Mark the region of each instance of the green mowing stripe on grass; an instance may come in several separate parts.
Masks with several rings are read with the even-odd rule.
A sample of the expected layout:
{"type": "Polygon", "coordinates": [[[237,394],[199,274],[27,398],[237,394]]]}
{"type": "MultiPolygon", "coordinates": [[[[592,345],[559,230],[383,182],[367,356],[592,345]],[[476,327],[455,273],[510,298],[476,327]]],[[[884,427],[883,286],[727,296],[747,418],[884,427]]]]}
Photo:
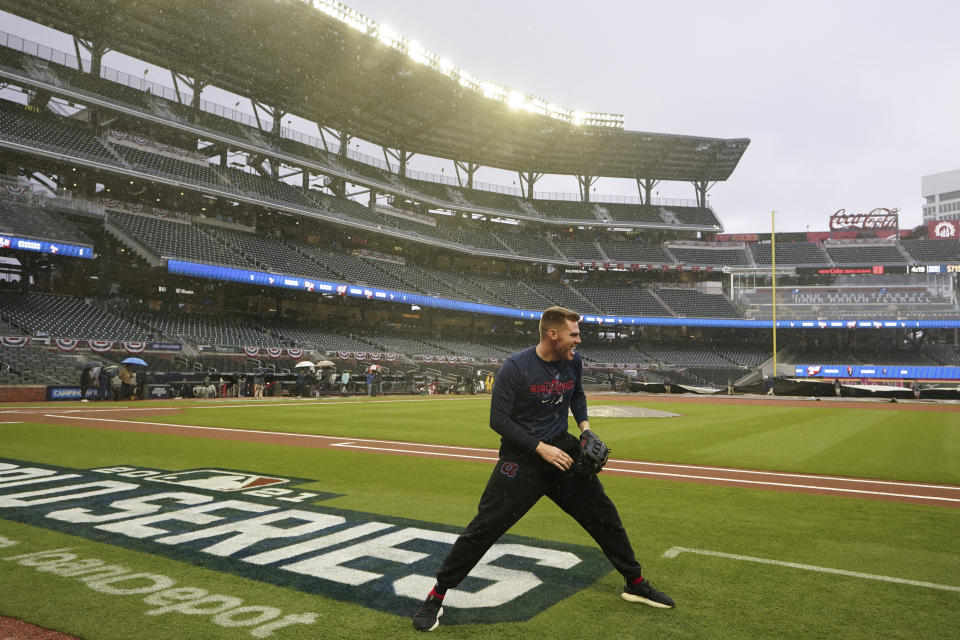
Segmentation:
{"type": "MultiPolygon", "coordinates": [[[[935,412],[826,406],[814,403],[808,408],[725,404],[656,403],[655,408],[683,414],[676,418],[593,418],[590,424],[608,442],[617,458],[833,475],[859,476],[893,480],[960,484],[960,412],[935,412]]],[[[145,421],[418,442],[496,449],[500,438],[488,428],[489,398],[413,398],[381,402],[277,403],[266,406],[179,405],[184,411],[134,418],[145,421]]],[[[602,399],[591,404],[617,404],[616,398],[602,399]]]]}

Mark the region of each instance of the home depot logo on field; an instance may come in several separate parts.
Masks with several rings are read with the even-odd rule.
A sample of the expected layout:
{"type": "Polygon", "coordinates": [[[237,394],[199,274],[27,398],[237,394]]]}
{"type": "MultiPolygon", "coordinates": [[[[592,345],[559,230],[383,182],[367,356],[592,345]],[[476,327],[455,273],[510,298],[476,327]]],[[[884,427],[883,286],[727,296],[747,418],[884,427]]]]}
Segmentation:
{"type": "MultiPolygon", "coordinates": [[[[313,505],[337,494],[301,491],[291,486],[310,481],[222,469],[172,471],[121,466],[81,470],[0,458],[0,519],[15,521],[159,555],[200,566],[409,617],[433,585],[435,571],[462,529],[438,524],[313,505]]],[[[526,620],[595,582],[611,569],[599,549],[507,535],[491,549],[458,589],[451,591],[444,603],[446,624],[526,620]]]]}

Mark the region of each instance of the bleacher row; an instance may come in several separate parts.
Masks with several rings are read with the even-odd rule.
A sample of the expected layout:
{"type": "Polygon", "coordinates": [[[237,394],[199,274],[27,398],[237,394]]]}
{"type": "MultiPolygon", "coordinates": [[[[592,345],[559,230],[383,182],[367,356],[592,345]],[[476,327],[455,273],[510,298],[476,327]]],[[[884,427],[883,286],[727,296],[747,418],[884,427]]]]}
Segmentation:
{"type": "MultiPolygon", "coordinates": [[[[493,334],[477,339],[406,335],[401,333],[369,330],[359,335],[308,326],[291,320],[254,317],[231,319],[215,316],[112,310],[93,301],[67,296],[37,293],[26,295],[7,292],[0,299],[0,333],[7,335],[18,334],[51,338],[59,337],[132,342],[159,340],[215,346],[225,352],[239,354],[241,346],[255,346],[263,348],[298,347],[309,353],[394,353],[409,359],[422,355],[462,356],[474,361],[499,360],[527,346],[528,337],[493,334]]],[[[652,344],[642,344],[632,348],[616,342],[599,340],[585,345],[580,350],[587,363],[617,363],[637,366],[641,363],[734,369],[742,373],[766,359],[762,349],[736,344],[709,347],[691,352],[679,345],[674,349],[652,344]]],[[[87,360],[98,355],[31,348],[0,348],[0,384],[35,384],[72,383],[87,360]]],[[[223,371],[245,368],[240,360],[225,357],[211,364],[209,354],[205,365],[223,371]]]]}
{"type": "MultiPolygon", "coordinates": [[[[487,344],[478,352],[474,342],[451,340],[419,340],[386,332],[369,332],[361,337],[308,327],[286,320],[254,318],[227,319],[217,316],[110,310],[93,301],[74,297],[41,293],[21,294],[7,291],[0,299],[0,316],[8,332],[33,336],[119,341],[186,340],[197,344],[236,349],[245,346],[266,348],[295,346],[316,351],[396,352],[411,356],[449,353],[477,358],[500,358],[516,350],[520,345],[515,342],[487,344]]],[[[606,361],[613,356],[606,354],[595,359],[606,361]]],[[[599,347],[587,345],[586,350],[599,347]]]]}
{"type": "MultiPolygon", "coordinates": [[[[222,351],[208,351],[197,357],[204,371],[250,371],[250,362],[239,349],[225,346],[302,347],[305,354],[332,353],[392,353],[398,356],[395,366],[423,366],[415,356],[440,354],[467,358],[471,362],[497,361],[529,345],[530,336],[489,334],[471,339],[408,334],[367,329],[356,334],[298,323],[289,319],[250,317],[228,320],[219,316],[112,311],[89,300],[48,294],[12,295],[0,297],[0,334],[96,336],[100,339],[152,340],[157,339],[219,345],[222,351]]],[[[654,381],[669,375],[674,382],[721,385],[753,371],[771,356],[766,346],[733,342],[614,340],[593,337],[578,349],[587,364],[637,370],[637,376],[654,381]]],[[[49,346],[0,347],[0,384],[73,384],[88,360],[108,361],[113,356],[85,351],[65,351],[49,346]]],[[[932,345],[924,348],[896,349],[869,347],[851,347],[841,354],[836,349],[805,346],[792,350],[790,360],[798,362],[843,362],[867,364],[960,365],[960,346],[932,345]]],[[[175,370],[178,366],[169,355],[140,353],[155,370],[175,370]]],[[[274,367],[291,369],[294,363],[289,357],[270,360],[274,367]]]]}
{"type": "MultiPolygon", "coordinates": [[[[61,121],[52,115],[32,113],[13,103],[1,103],[0,108],[0,138],[48,151],[57,151],[123,169],[131,169],[201,189],[244,196],[267,205],[279,205],[309,213],[319,213],[369,228],[429,239],[443,244],[507,256],[519,256],[554,262],[635,265],[691,265],[701,267],[753,267],[769,265],[772,261],[771,245],[763,243],[722,244],[669,242],[662,245],[626,240],[539,236],[526,229],[493,230],[487,226],[444,223],[433,226],[402,217],[386,215],[352,200],[307,190],[230,167],[207,166],[139,148],[118,145],[114,146],[84,130],[61,121]]],[[[898,243],[858,244],[783,242],[777,245],[777,263],[783,265],[803,265],[886,264],[891,265],[960,260],[960,240],[906,239],[898,243]]],[[[34,228],[38,225],[26,216],[18,227],[34,228]]],[[[564,203],[564,210],[586,203],[564,203]]],[[[68,235],[58,238],[65,242],[76,241],[68,235]]],[[[15,217],[13,212],[6,211],[4,217],[15,217]]]]}

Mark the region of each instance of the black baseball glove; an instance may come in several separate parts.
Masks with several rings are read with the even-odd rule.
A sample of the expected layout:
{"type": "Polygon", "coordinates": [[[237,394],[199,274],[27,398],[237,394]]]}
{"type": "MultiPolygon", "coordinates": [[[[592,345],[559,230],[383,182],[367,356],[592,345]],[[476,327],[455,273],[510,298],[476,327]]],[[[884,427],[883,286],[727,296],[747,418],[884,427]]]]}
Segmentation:
{"type": "Polygon", "coordinates": [[[591,430],[587,429],[580,437],[580,453],[572,468],[575,473],[583,477],[588,478],[600,472],[608,459],[610,451],[604,442],[591,430]]]}

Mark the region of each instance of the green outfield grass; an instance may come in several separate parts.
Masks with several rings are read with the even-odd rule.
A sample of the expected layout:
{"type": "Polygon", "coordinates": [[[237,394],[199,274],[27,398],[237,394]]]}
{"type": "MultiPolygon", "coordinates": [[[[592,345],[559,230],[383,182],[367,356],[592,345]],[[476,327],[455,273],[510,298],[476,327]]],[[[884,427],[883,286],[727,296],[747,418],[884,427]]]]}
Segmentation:
{"type": "MultiPolygon", "coordinates": [[[[528,621],[440,626],[437,636],[491,640],[502,637],[589,638],[892,638],[954,638],[960,625],[960,592],[684,553],[670,560],[662,555],[675,546],[960,587],[960,509],[850,498],[679,483],[664,480],[606,476],[603,483],[616,502],[649,580],[678,600],[677,610],[661,611],[621,601],[619,577],[612,571],[528,621]]],[[[614,449],[613,457],[960,484],[960,414],[863,408],[750,406],[732,403],[705,405],[656,402],[655,408],[684,414],[670,419],[595,418],[592,425],[614,449]]],[[[316,480],[302,489],[337,495],[318,504],[329,508],[413,520],[455,530],[470,520],[491,467],[489,463],[387,455],[353,450],[329,450],[49,425],[39,422],[0,425],[0,457],[80,469],[124,465],[170,470],[216,467],[316,480]]],[[[286,614],[315,612],[317,622],[280,629],[271,638],[416,638],[405,617],[149,552],[149,548],[124,548],[65,531],[4,519],[0,508],[0,537],[19,543],[0,550],[0,612],[90,639],[253,638],[245,628],[227,628],[210,623],[210,616],[148,615],[143,596],[104,595],[76,581],[2,558],[38,550],[69,547],[78,554],[174,578],[178,584],[242,599],[244,604],[276,606],[286,614]]],[[[405,402],[312,404],[288,402],[262,407],[213,408],[215,403],[181,404],[183,412],[142,418],[149,421],[487,447],[496,447],[497,436],[486,427],[488,399],[428,398],[405,402]]],[[[548,501],[541,502],[510,533],[550,543],[592,546],[585,533],[548,501]]],[[[620,402],[612,397],[593,401],[594,405],[620,402]]],[[[410,615],[420,603],[410,600],[410,615]]]]}
{"type": "MultiPolygon", "coordinates": [[[[960,412],[899,411],[868,403],[856,408],[811,402],[809,407],[759,406],[743,404],[699,404],[652,402],[651,408],[681,414],[679,418],[592,418],[591,423],[620,458],[878,478],[897,480],[960,484],[960,412]]],[[[495,448],[499,440],[487,425],[490,398],[437,398],[364,403],[360,413],[356,403],[332,402],[328,404],[304,406],[295,402],[259,407],[200,409],[176,414],[142,418],[147,421],[269,430],[495,448]]],[[[592,405],[636,405],[635,399],[612,396],[595,400],[592,405]]]]}

